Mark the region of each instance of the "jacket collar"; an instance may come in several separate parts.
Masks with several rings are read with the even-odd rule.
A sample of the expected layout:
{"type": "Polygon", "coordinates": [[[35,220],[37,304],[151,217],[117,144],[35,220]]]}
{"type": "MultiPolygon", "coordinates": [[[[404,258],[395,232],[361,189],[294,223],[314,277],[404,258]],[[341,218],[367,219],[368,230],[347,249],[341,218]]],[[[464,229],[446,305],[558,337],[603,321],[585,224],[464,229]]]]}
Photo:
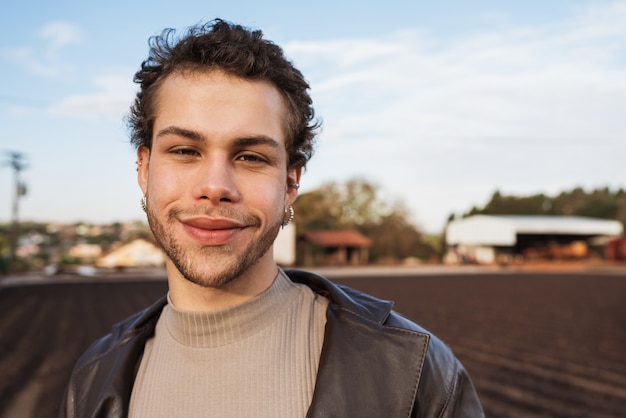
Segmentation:
{"type": "Polygon", "coordinates": [[[379,416],[409,416],[414,405],[429,339],[427,334],[398,327],[385,326],[385,322],[392,313],[392,302],[377,299],[350,288],[339,286],[320,276],[310,273],[298,271],[287,271],[288,276],[295,282],[302,283],[330,299],[324,341],[312,403],[307,416],[312,417],[379,416]]]}
{"type": "Polygon", "coordinates": [[[304,284],[309,287],[315,292],[329,299],[331,304],[339,306],[369,321],[379,324],[384,323],[393,308],[393,302],[379,299],[351,288],[336,284],[325,278],[314,273],[298,270],[287,270],[286,273],[293,282],[304,284]]]}

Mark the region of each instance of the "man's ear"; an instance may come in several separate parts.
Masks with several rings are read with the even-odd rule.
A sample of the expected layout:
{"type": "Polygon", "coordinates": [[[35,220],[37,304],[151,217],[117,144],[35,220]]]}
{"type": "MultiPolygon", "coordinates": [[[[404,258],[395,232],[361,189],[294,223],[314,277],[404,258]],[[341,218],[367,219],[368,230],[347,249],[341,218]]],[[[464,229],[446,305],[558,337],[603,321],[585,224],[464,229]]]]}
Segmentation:
{"type": "Polygon", "coordinates": [[[138,183],[144,195],[147,193],[149,167],[150,151],[146,146],[140,146],[137,151],[137,173],[138,183]]]}
{"type": "Polygon", "coordinates": [[[302,167],[298,167],[289,168],[287,175],[287,185],[286,200],[286,204],[289,205],[293,204],[297,198],[299,185],[302,172],[302,167]]]}

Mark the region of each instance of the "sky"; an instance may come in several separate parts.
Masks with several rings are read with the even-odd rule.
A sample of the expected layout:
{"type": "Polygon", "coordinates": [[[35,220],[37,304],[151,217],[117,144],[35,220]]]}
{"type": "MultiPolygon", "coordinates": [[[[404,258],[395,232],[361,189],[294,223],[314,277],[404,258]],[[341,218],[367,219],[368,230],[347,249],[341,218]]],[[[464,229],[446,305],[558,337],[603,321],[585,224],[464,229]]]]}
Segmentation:
{"type": "Polygon", "coordinates": [[[26,168],[20,172],[28,193],[18,202],[21,221],[110,223],[145,219],[139,204],[141,193],[136,181],[135,160],[124,118],[137,90],[131,79],[148,53],[148,38],[169,27],[184,31],[188,26],[218,17],[264,31],[267,38],[280,45],[309,81],[316,113],[323,123],[315,154],[303,176],[301,192],[310,191],[327,182],[361,178],[379,186],[385,199],[404,203],[417,227],[427,232],[441,232],[447,218],[485,205],[496,190],[504,194],[527,195],[541,193],[552,195],[575,188],[626,188],[626,0],[428,1],[252,1],[120,1],[94,2],[60,0],[0,3],[0,223],[11,222],[15,172],[7,164],[9,151],[24,153],[26,168]]]}

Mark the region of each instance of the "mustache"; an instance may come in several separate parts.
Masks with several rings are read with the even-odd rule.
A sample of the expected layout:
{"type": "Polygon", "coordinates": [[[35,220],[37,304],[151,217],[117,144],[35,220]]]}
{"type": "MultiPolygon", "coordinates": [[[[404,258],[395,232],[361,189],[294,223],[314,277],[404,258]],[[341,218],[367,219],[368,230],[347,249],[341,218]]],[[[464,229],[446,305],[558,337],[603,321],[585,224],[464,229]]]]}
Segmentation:
{"type": "Polygon", "coordinates": [[[195,217],[223,218],[230,219],[249,226],[258,226],[261,222],[259,218],[251,213],[238,211],[231,208],[222,207],[218,208],[205,208],[197,207],[199,208],[187,209],[172,208],[169,212],[167,217],[171,221],[175,221],[186,218],[195,217]]]}

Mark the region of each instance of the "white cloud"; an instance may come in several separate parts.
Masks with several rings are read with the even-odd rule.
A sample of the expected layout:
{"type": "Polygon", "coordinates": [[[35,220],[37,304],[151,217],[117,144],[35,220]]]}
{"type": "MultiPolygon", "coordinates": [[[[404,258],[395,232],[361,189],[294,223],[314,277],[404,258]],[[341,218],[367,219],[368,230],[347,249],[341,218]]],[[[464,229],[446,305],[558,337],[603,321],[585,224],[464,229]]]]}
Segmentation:
{"type": "Polygon", "coordinates": [[[50,22],[40,28],[37,35],[42,39],[43,43],[40,48],[33,48],[19,47],[8,50],[5,55],[31,73],[42,76],[49,77],[54,77],[72,70],[72,65],[62,59],[62,52],[65,47],[74,44],[78,44],[82,42],[82,33],[79,27],[71,23],[65,22],[50,22]]]}
{"type": "Polygon", "coordinates": [[[484,204],[495,188],[513,192],[551,192],[575,186],[626,185],[626,177],[618,167],[626,152],[626,59],[626,1],[579,10],[567,20],[534,26],[521,27],[501,26],[490,32],[440,43],[417,32],[406,31],[384,39],[353,39],[324,42],[288,44],[285,49],[311,81],[316,110],[326,123],[320,139],[319,157],[328,160],[311,163],[314,181],[362,173],[398,193],[417,213],[417,218],[430,229],[438,229],[451,210],[466,211],[474,204],[484,204]],[[454,193],[459,199],[442,197],[454,193]]]}
{"type": "Polygon", "coordinates": [[[80,29],[76,25],[65,22],[49,22],[39,30],[40,37],[48,42],[46,54],[51,58],[55,58],[61,49],[68,45],[81,43],[82,39],[82,34],[80,29]]]}
{"type": "Polygon", "coordinates": [[[48,110],[53,114],[72,117],[94,119],[113,119],[119,121],[122,117],[126,115],[134,97],[135,91],[135,86],[130,78],[126,75],[109,75],[96,78],[93,82],[98,91],[94,93],[73,95],[65,98],[51,106],[48,110]]]}

